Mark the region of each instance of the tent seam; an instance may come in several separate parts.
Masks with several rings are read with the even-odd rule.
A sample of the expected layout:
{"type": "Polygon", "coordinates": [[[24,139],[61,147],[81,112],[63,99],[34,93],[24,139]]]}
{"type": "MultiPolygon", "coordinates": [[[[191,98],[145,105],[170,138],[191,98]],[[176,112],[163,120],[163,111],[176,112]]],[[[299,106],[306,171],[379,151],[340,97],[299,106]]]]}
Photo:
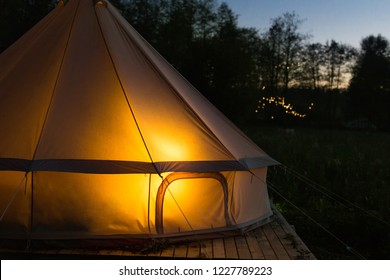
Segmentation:
{"type": "Polygon", "coordinates": [[[31,192],[30,221],[29,235],[27,247],[29,248],[31,245],[33,231],[34,211],[33,212],[34,205],[34,184],[33,173],[31,170],[31,165],[35,158],[40,145],[43,134],[44,133],[48,117],[50,110],[54,97],[63,65],[65,60],[65,58],[69,44],[72,32],[76,18],[78,9],[80,4],[80,0],[79,0],[76,7],[68,37],[59,68],[55,82],[50,100],[48,106],[42,126],[32,159],[29,167],[25,174],[31,172],[32,176],[31,179],[31,192]]]}
{"type": "Polygon", "coordinates": [[[51,106],[55,95],[58,83],[62,70],[70,40],[72,32],[76,18],[78,9],[80,4],[80,0],[79,0],[73,18],[71,26],[66,44],[63,54],[61,62],[57,75],[50,100],[48,107],[42,127],[34,153],[32,158],[32,162],[33,162],[35,158],[40,145],[44,130],[45,130],[46,125],[51,106]]]}
{"type": "Polygon", "coordinates": [[[110,49],[108,45],[102,28],[100,22],[99,17],[96,12],[96,8],[94,10],[102,37],[103,40],[112,64],[114,70],[126,101],[134,121],[143,143],[152,165],[160,177],[163,178],[154,161],[152,157],[149,149],[138,122],[127,95],[121,79],[117,69],[115,65],[113,57],[112,57],[110,49]]]}

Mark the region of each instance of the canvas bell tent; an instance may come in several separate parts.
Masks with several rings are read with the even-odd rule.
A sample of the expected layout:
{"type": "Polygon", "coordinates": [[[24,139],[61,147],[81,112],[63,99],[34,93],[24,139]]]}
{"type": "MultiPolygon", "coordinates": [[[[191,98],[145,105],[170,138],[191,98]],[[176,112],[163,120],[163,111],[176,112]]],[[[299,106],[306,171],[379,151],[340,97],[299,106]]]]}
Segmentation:
{"type": "Polygon", "coordinates": [[[277,163],[254,144],[180,75],[128,24],[108,1],[72,0],[59,3],[55,9],[13,45],[0,55],[0,238],[43,239],[138,237],[163,237],[235,229],[266,221],[271,212],[266,183],[267,166],[277,163]]]}

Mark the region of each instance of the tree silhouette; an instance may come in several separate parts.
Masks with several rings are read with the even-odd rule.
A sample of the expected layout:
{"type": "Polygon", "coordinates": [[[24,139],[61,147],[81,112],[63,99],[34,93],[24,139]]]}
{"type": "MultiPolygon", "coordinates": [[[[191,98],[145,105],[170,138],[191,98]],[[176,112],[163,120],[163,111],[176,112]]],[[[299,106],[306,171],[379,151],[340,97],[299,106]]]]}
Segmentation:
{"type": "Polygon", "coordinates": [[[268,81],[271,91],[275,91],[275,88],[281,88],[285,91],[287,91],[291,82],[299,67],[298,61],[300,52],[303,50],[303,44],[307,36],[299,32],[299,28],[302,23],[302,21],[296,13],[286,13],[281,16],[273,19],[270,27],[264,37],[263,45],[264,49],[264,54],[268,54],[269,58],[265,58],[265,63],[269,66],[266,72],[268,72],[268,81]]]}
{"type": "Polygon", "coordinates": [[[324,63],[324,46],[319,43],[310,43],[305,45],[301,55],[300,72],[300,87],[308,88],[315,91],[319,89],[321,85],[323,74],[321,73],[322,67],[324,63]]]}
{"type": "Polygon", "coordinates": [[[353,60],[353,58],[357,55],[354,48],[344,44],[331,40],[331,43],[327,42],[325,46],[324,53],[325,78],[327,83],[326,87],[331,90],[334,89],[339,89],[344,82],[344,73],[343,68],[348,67],[353,60]]]}
{"type": "Polygon", "coordinates": [[[388,107],[390,103],[390,50],[389,41],[381,35],[370,35],[362,40],[361,45],[361,51],[358,57],[356,65],[354,69],[349,89],[352,104],[357,116],[362,116],[367,118],[376,124],[381,129],[389,128],[389,111],[388,107]]]}

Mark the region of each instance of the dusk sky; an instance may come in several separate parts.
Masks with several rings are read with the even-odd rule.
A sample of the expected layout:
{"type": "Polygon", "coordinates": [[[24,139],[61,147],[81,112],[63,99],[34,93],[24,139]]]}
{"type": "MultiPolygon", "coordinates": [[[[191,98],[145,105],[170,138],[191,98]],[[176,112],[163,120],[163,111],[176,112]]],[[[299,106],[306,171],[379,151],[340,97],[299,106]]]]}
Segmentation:
{"type": "Polygon", "coordinates": [[[324,43],[328,40],[334,39],[339,42],[349,44],[355,47],[359,47],[361,39],[371,34],[376,35],[380,34],[390,40],[390,0],[224,0],[235,13],[239,15],[238,21],[240,26],[245,27],[254,27],[261,32],[265,31],[270,25],[271,19],[275,18],[282,15],[286,12],[295,12],[303,21],[299,32],[308,33],[313,37],[309,41],[324,43]]]}

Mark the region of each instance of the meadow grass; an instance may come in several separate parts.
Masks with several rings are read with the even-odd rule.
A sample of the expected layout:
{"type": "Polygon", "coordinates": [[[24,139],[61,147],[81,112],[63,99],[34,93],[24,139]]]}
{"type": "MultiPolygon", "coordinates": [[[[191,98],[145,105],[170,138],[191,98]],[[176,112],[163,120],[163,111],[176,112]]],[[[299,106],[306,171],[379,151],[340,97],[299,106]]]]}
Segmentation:
{"type": "Polygon", "coordinates": [[[242,129],[253,140],[267,153],[283,165],[269,168],[268,181],[286,198],[307,213],[326,229],[335,235],[327,233],[284,199],[270,190],[271,197],[276,205],[289,222],[295,226],[299,234],[318,258],[323,259],[349,259],[361,257],[354,250],[369,259],[389,259],[390,253],[390,134],[371,132],[338,130],[300,129],[289,130],[279,128],[247,126],[242,129]],[[298,173],[293,175],[290,169],[298,173]]]}

